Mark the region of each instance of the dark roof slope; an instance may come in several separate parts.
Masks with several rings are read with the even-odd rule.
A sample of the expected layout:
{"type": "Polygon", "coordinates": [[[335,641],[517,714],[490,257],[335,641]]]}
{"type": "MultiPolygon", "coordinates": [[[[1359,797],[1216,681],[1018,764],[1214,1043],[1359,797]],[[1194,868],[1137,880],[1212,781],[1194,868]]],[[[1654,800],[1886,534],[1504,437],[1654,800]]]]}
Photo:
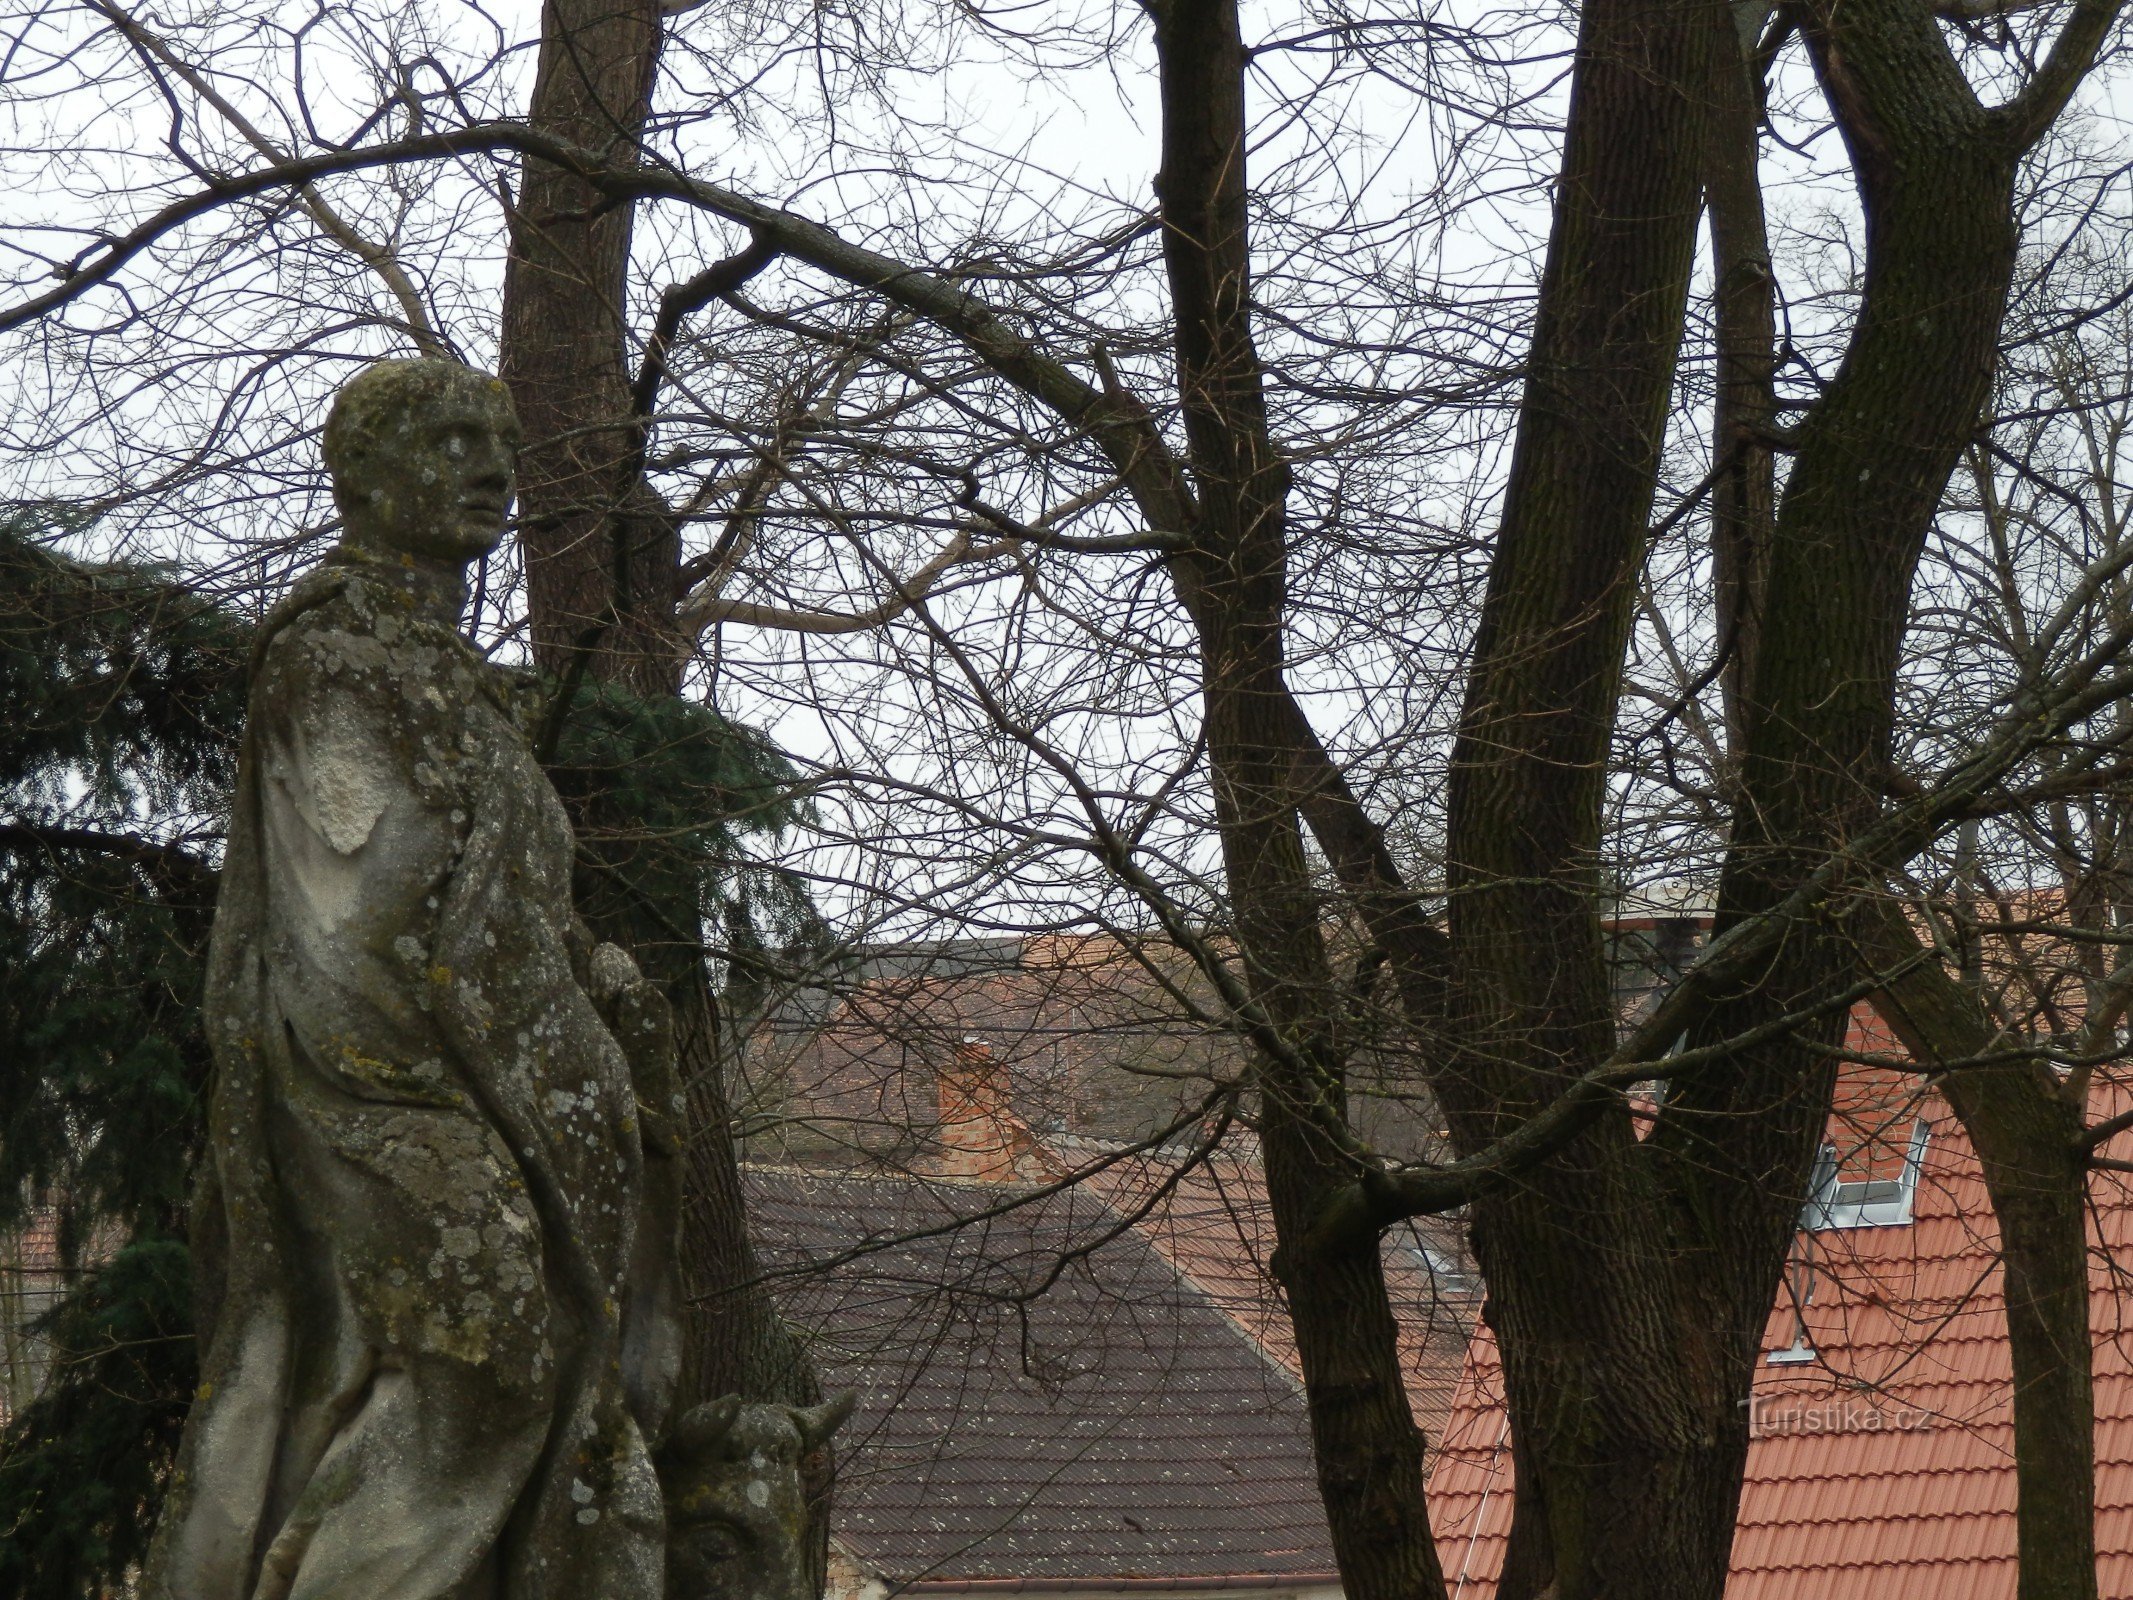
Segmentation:
{"type": "MultiPolygon", "coordinates": [[[[1300,1380],[1301,1362],[1283,1294],[1270,1269],[1276,1237],[1261,1164],[1229,1147],[1181,1172],[1174,1161],[1119,1161],[1085,1180],[1109,1203],[1143,1217],[1136,1230],[1274,1359],[1300,1380]]],[[[1482,1298],[1478,1269],[1470,1257],[1463,1220],[1432,1215],[1387,1230],[1381,1246],[1382,1273],[1398,1325],[1399,1350],[1410,1407],[1432,1455],[1441,1442],[1482,1298]]],[[[1097,1147],[1056,1139],[1052,1147],[1068,1158],[1086,1158],[1097,1147]]]]}
{"type": "Polygon", "coordinates": [[[954,1222],[1029,1196],[1031,1190],[755,1167],[747,1172],[753,1224],[786,1313],[810,1340],[826,1387],[856,1387],[861,1407],[844,1435],[834,1532],[854,1555],[891,1580],[1165,1578],[1325,1574],[1333,1567],[1296,1384],[1095,1195],[1070,1190],[958,1228],[954,1222]],[[836,1263],[857,1245],[899,1241],[836,1263]]]}

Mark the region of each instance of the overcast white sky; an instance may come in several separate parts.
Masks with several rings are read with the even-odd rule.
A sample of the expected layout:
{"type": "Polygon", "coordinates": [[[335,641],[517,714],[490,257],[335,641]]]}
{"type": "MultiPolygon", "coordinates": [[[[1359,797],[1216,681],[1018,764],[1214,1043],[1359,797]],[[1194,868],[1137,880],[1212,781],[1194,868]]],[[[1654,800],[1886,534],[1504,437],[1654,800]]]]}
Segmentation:
{"type": "MultiPolygon", "coordinates": [[[[676,24],[658,107],[683,125],[669,137],[695,174],[804,211],[919,262],[953,256],[980,235],[1040,248],[1146,207],[1156,164],[1153,61],[1143,17],[1127,0],[1073,0],[995,10],[989,23],[1043,40],[1013,44],[945,5],[733,7],[715,0],[676,24]],[[842,41],[864,33],[879,70],[828,76],[805,48],[817,23],[842,41]]],[[[240,574],[274,558],[266,545],[323,522],[310,432],[346,364],[267,361],[254,354],[294,347],[351,354],[391,347],[361,316],[386,304],[375,283],[331,252],[303,258],[298,227],[236,242],[218,216],[149,254],[68,315],[108,330],[94,342],[26,339],[12,345],[17,380],[0,393],[0,456],[17,492],[112,493],[179,471],[180,487],[126,507],[105,534],[240,574]],[[193,296],[151,332],[126,328],[126,311],[172,291],[193,296]],[[202,450],[236,471],[185,477],[202,450]]],[[[1267,201],[1260,242],[1269,284],[1280,285],[1290,243],[1317,222],[1346,222],[1429,289],[1492,295],[1521,290],[1542,237],[1570,11],[1404,0],[1381,13],[1379,66],[1296,48],[1262,53],[1252,89],[1263,116],[1252,172],[1267,201]],[[1315,83],[1303,114],[1271,114],[1315,83]]],[[[135,8],[254,122],[283,144],[347,135],[376,103],[378,60],[430,53],[459,81],[476,111],[514,111],[526,88],[540,10],[535,0],[345,0],[320,12],[295,0],[162,0],[135,8]]],[[[0,70],[0,248],[8,299],[50,282],[24,251],[66,255],[51,229],[124,227],[199,181],[168,154],[171,106],[84,8],[0,0],[10,46],[0,70]]],[[[837,664],[788,641],[732,629],[724,641],[726,702],[808,760],[865,757],[905,777],[940,776],[913,683],[874,659],[837,664]],[[841,672],[848,697],[826,711],[801,690],[841,672]]],[[[329,194],[369,227],[395,230],[446,328],[472,359],[492,359],[503,238],[485,172],[472,167],[397,184],[376,174],[334,182],[329,194]]],[[[1834,324],[1816,298],[1850,279],[1854,227],[1839,147],[1825,132],[1795,45],[1778,80],[1778,130],[1800,150],[1769,145],[1766,166],[1794,329],[1808,346],[1834,324]]],[[[1371,747],[1427,713],[1427,673],[1356,618],[1305,618],[1330,654],[1300,671],[1328,736],[1371,747]]],[[[637,287],[644,300],[738,243],[733,231],[673,207],[645,207],[637,233],[637,287]]],[[[1478,445],[1431,482],[1403,480],[1421,522],[1485,531],[1501,468],[1501,450],[1478,445]]],[[[1246,36],[1263,47],[1322,30],[1329,0],[1247,5],[1246,36]]],[[[2133,106],[2123,71],[2098,77],[2087,96],[2092,139],[2123,151],[2133,106]]],[[[257,159],[228,126],[180,86],[190,143],[231,168],[257,159]]],[[[1128,730],[1089,731],[1125,767],[1190,731],[1186,712],[1128,730]]],[[[1152,280],[1114,290],[1120,316],[1154,309],[1152,280]]],[[[984,618],[994,602],[974,594],[959,615],[984,618]]],[[[1455,650],[1465,621],[1449,617],[1441,649],[1455,650]]],[[[1396,361],[1369,381],[1406,382],[1396,361]]],[[[2123,177],[2106,204],[2133,205],[2123,177]]]]}

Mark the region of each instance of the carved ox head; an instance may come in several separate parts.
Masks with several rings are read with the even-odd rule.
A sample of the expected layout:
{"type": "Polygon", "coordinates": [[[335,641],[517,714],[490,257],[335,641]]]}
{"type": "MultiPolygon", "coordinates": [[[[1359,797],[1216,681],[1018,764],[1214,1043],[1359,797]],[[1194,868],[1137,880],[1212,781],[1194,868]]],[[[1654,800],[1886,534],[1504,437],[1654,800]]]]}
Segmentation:
{"type": "Polygon", "coordinates": [[[736,1394],[693,1408],[676,1423],[662,1463],[668,1521],[667,1600],[817,1600],[812,1581],[802,1460],[824,1444],[850,1413],[856,1396],[849,1393],[808,1409],[743,1401],[736,1394]]]}

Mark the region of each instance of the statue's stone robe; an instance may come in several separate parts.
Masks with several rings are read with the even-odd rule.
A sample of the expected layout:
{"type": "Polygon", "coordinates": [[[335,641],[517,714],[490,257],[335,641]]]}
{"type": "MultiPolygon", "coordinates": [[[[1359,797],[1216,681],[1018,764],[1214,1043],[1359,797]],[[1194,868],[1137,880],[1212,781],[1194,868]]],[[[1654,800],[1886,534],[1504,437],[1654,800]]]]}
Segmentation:
{"type": "Polygon", "coordinates": [[[572,832],[515,716],[511,685],[457,634],[457,596],[435,579],[343,553],[308,576],[268,620],[255,672],[205,999],[216,1064],[209,1175],[194,1228],[202,1294],[202,1378],[147,1581],[150,1600],[650,1600],[661,1593],[663,1513],[650,1459],[673,1387],[671,1068],[643,1049],[636,1073],[587,989],[591,948],[571,907],[572,832]]]}

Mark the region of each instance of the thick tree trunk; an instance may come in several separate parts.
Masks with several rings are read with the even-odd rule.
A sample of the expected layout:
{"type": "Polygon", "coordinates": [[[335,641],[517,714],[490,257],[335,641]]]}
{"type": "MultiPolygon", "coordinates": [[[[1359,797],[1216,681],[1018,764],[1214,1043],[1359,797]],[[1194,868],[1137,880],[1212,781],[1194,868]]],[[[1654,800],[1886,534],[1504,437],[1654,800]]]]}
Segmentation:
{"type": "MultiPolygon", "coordinates": [[[[1830,10],[1807,21],[1825,84],[1850,142],[1867,223],[1867,277],[1857,326],[1843,367],[1799,431],[1795,462],[1770,538],[1756,649],[1745,670],[1734,828],[1719,887],[1718,928],[1768,912],[1879,815],[1888,772],[1896,671],[1913,573],[1926,531],[1988,391],[2014,253],[2013,155],[1989,130],[1927,15],[1830,10]]],[[[1838,1012],[1734,1055],[1724,1071],[1695,1074],[1674,1088],[1648,1146],[1661,1171],[1677,1249],[1720,1363],[1714,1394],[1745,1395],[1828,1110],[1833,1058],[1846,1018],[1838,1012]]],[[[1853,978],[1857,958],[1844,928],[1822,920],[1796,928],[1750,982],[1719,998],[1691,1042],[1713,1044],[1816,1004],[1853,978]]],[[[1709,1415],[1729,1474],[1746,1455],[1746,1414],[1734,1406],[1709,1415]]]]}
{"type": "MultiPolygon", "coordinates": [[[[632,410],[626,291],[632,213],[560,169],[529,161],[512,219],[500,364],[529,439],[521,462],[520,531],[536,660],[573,691],[584,677],[651,698],[679,693],[685,648],[673,625],[680,567],[673,518],[642,478],[640,425],[632,410]]],[[[812,1368],[765,1292],[746,1226],[715,998],[707,978],[694,893],[662,889],[633,844],[629,820],[607,797],[583,796],[581,823],[599,880],[589,900],[609,907],[597,931],[630,947],[674,1003],[687,1113],[681,1264],[686,1304],[682,1405],[737,1391],[755,1399],[808,1405],[821,1398],[812,1368]]],[[[548,0],[529,120],[534,127],[624,163],[634,161],[647,116],[661,38],[659,0],[548,0]]]]}
{"type": "MultiPolygon", "coordinates": [[[[1841,46],[1815,17],[1809,35],[1851,144],[1867,221],[1867,275],[1858,324],[1844,365],[1799,432],[1795,462],[1771,538],[1762,627],[1748,679],[1734,831],[1720,884],[1719,927],[1766,912],[1879,815],[1886,785],[1898,657],[1917,557],[1952,470],[1987,397],[2014,255],[2013,154],[1989,129],[1926,15],[1886,28],[1844,14],[1841,46]]],[[[1827,1115],[1830,1055],[1845,1019],[1834,1013],[1791,1036],[1738,1054],[1727,1072],[1698,1075],[1681,1086],[1653,1138],[1693,1273],[1743,1394],[1827,1115]]],[[[1696,1035],[1714,1043],[1810,1005],[1852,979],[1857,958],[1845,930],[1825,923],[1797,928],[1751,984],[1720,1000],[1696,1035]]],[[[1730,1429],[1745,1450],[1745,1419],[1730,1429]]]]}
{"type": "MultiPolygon", "coordinates": [[[[520,534],[536,658],[548,672],[564,673],[579,650],[596,650],[593,676],[627,681],[644,694],[670,692],[680,661],[671,630],[679,563],[673,526],[641,480],[630,389],[626,289],[633,211],[559,168],[529,160],[513,210],[499,361],[528,439],[520,464],[520,534]]],[[[633,163],[649,109],[661,38],[659,0],[545,0],[541,53],[528,116],[529,125],[625,164],[633,163]]]]}
{"type": "MultiPolygon", "coordinates": [[[[1583,13],[1561,182],[1511,476],[1451,774],[1448,851],[1456,1049],[1441,1089],[1455,1139],[1466,1152],[1483,1148],[1608,1054],[1616,1037],[1600,923],[1599,851],[1604,774],[1684,319],[1710,134],[1710,59],[1729,23],[1723,3],[1596,0],[1583,13]]],[[[1712,1415],[1735,1398],[1717,1390],[1708,1339],[1675,1280],[1657,1198],[1625,1112],[1614,1111],[1516,1189],[1475,1203],[1475,1246],[1489,1284],[1518,1444],[1521,1486],[1537,1491],[1542,1515],[1520,1515],[1504,1595],[1716,1596],[1723,1584],[1738,1470],[1720,1454],[1712,1415]]]]}
{"type": "MultiPolygon", "coordinates": [[[[2039,1062],[2013,1062],[1947,1072],[1937,1080],[1976,1148],[1998,1225],[2012,1366],[2020,1600],[2096,1600],[2094,1426],[2085,1156],[2078,1143],[2085,1114],[2052,1069],[2039,1062]]],[[[1914,1057],[1928,1071],[2006,1046],[1975,993],[1935,963],[1919,963],[1919,940],[1898,906],[1889,902],[1862,919],[1861,937],[1867,958],[1878,969],[1897,974],[1876,998],[1879,1010],[1914,1057]]]]}
{"type": "MultiPolygon", "coordinates": [[[[1824,81],[1851,143],[1869,225],[1867,289],[1849,359],[1800,434],[1798,463],[1776,519],[1754,454],[1717,484],[1725,615],[1743,653],[1730,674],[1737,821],[1719,897],[1723,925],[1766,912],[1876,817],[1885,784],[1897,654],[1923,535],[1985,396],[2013,258],[2012,163],[2080,69],[2081,39],[2055,52],[2042,95],[1995,114],[1981,111],[1925,13],[1814,8],[1807,25],[1824,81]]],[[[1643,1145],[1607,1118],[1516,1194],[1476,1202],[1476,1243],[1490,1282],[1529,1514],[1519,1516],[1501,1596],[1721,1592],[1746,1444],[1745,1393],[1829,1102],[1829,1052],[1845,1021],[1835,1014],[1678,1084],[1643,1145]]],[[[1450,1000],[1459,1052],[1441,1087],[1460,1144],[1478,1150],[1604,1051],[1608,1028],[1595,955],[1597,804],[1633,558],[1625,508],[1648,503],[1654,422],[1589,372],[1559,395],[1549,384],[1579,356],[1613,355],[1615,380],[1653,405],[1650,368],[1607,348],[1664,290],[1678,317],[1679,281],[1651,252],[1680,212],[1643,191],[1669,164],[1637,161],[1601,139],[1602,160],[1580,172],[1580,133],[1651,116],[1660,85],[1694,85],[1694,64],[1678,59],[1633,73],[1619,105],[1601,94],[1574,103],[1555,245],[1575,239],[1581,208],[1620,203],[1635,243],[1610,257],[1604,227],[1573,247],[1569,260],[1625,275],[1581,329],[1574,284],[1545,283],[1529,395],[1453,778],[1450,1000]],[[1582,406],[1575,428],[1550,423],[1582,406]]],[[[2073,1448],[2074,1379],[2042,1363],[2082,1335],[2073,1308],[2079,1228],[2051,1177],[2068,1159],[2040,1116],[1971,1091],[2010,1202],[2009,1230],[2039,1262],[2016,1273],[2013,1318],[2044,1385],[2060,1384],[2057,1424],[2029,1424],[2035,1447],[2073,1448]]],[[[1721,276],[1721,448],[1769,418],[1768,318],[1746,85],[1723,79],[1710,99],[1722,134],[1708,174],[1721,276]]],[[[1845,930],[1820,921],[1792,930],[1775,958],[1701,1024],[1697,1042],[1716,1043],[1824,1000],[1857,970],[1845,930]]],[[[1580,53],[1580,90],[1636,56],[1613,40],[1580,53]]],[[[1663,37],[1596,7],[1585,16],[1587,40],[1663,37]]],[[[1321,829],[1344,880],[1364,885],[1368,858],[1321,829]]],[[[1643,151],[1681,151],[1681,140],[1646,134],[1643,151]]]]}
{"type": "Polygon", "coordinates": [[[1295,707],[1284,680],[1286,467],[1271,440],[1250,316],[1245,169],[1244,51],[1234,0],[1162,0],[1152,6],[1161,68],[1163,157],[1158,186],[1176,327],[1177,368],[1199,506],[1190,546],[1173,560],[1173,574],[1200,635],[1205,727],[1234,929],[1251,998],[1282,1047],[1260,1053],[1260,1141],[1280,1248],[1275,1259],[1297,1338],[1323,1502],[1344,1587],[1351,1600],[1440,1600],[1444,1588],[1423,1500],[1423,1441],[1408,1406],[1393,1317],[1375,1244],[1342,1251],[1302,1251],[1297,1242],[1355,1169],[1335,1135],[1346,1114],[1332,980],[1296,809],[1295,707]]]}

